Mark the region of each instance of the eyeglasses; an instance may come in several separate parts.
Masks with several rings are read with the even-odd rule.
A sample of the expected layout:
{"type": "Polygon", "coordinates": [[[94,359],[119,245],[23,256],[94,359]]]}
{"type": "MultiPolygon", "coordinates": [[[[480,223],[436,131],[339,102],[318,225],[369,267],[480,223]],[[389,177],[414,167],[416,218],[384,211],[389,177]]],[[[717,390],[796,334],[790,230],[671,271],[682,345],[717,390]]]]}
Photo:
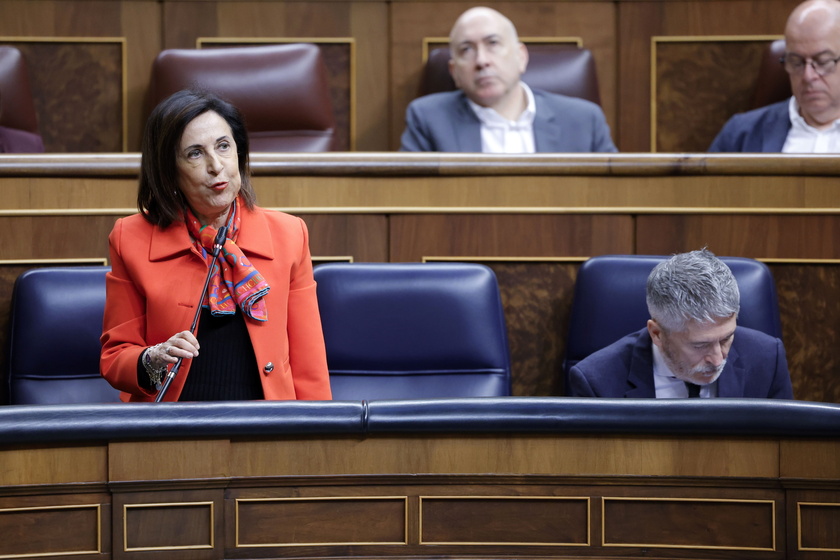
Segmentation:
{"type": "Polygon", "coordinates": [[[805,71],[806,66],[810,65],[819,76],[824,76],[833,72],[840,57],[834,58],[807,59],[797,55],[789,54],[784,56],[780,57],[779,61],[784,67],[787,72],[792,75],[798,75],[805,71]]]}

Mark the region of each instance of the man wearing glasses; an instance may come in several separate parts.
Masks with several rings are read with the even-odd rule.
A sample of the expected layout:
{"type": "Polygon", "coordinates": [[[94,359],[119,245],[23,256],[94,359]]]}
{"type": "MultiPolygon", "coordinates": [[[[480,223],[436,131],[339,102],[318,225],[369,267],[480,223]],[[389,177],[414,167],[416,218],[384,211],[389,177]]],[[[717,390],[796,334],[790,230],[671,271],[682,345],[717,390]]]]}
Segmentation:
{"type": "Polygon", "coordinates": [[[780,61],[789,75],[793,96],[788,100],[732,117],[723,128],[710,147],[710,152],[773,152],[796,153],[840,153],[840,71],[836,68],[840,57],[840,0],[808,0],[795,8],[788,19],[785,31],[785,54],[780,61]]]}

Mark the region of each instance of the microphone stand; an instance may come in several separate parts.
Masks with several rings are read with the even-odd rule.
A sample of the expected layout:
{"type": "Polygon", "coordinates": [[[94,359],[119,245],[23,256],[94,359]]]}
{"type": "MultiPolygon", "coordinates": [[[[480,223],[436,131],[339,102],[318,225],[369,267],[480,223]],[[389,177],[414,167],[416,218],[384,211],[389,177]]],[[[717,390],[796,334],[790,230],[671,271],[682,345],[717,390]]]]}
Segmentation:
{"type": "MultiPolygon", "coordinates": [[[[177,361],[168,372],[165,378],[164,382],[155,399],[156,403],[162,401],[172,382],[180,368],[183,358],[179,357],[177,361]]],[[[189,331],[194,335],[199,321],[203,302],[208,288],[212,273],[212,263],[209,267],[193,321],[189,331]]],[[[225,242],[227,226],[221,226],[218,231],[214,241],[211,253],[214,261],[218,256],[221,249],[225,242]]]]}

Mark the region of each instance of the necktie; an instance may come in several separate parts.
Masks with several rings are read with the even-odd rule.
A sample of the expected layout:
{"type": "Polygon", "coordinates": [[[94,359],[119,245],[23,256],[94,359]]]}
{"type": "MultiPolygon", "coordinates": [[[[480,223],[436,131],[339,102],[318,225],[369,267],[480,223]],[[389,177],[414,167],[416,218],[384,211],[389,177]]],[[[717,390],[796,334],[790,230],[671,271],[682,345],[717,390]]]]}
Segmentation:
{"type": "Polygon", "coordinates": [[[684,382],[688,390],[688,398],[700,398],[700,392],[701,386],[688,382],[684,382]]]}

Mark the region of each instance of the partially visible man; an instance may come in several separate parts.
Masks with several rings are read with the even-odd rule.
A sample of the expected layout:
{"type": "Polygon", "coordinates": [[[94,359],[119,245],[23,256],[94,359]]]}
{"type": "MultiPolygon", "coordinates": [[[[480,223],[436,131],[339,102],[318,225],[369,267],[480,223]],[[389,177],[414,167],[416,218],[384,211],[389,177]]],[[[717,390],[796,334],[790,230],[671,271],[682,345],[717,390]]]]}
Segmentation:
{"type": "Polygon", "coordinates": [[[647,280],[647,304],[650,315],[646,328],[631,334],[579,362],[570,370],[568,394],[572,396],[622,398],[674,398],[695,397],[770,398],[793,399],[792,388],[782,341],[761,332],[736,325],[740,304],[739,288],[731,270],[707,249],[674,255],[655,267],[647,280]]]}
{"type": "Polygon", "coordinates": [[[408,106],[401,148],[404,151],[512,153],[559,152],[616,152],[608,125],[600,107],[588,101],[529,88],[520,79],[528,64],[527,46],[520,42],[514,25],[510,20],[495,10],[485,7],[468,9],[458,18],[450,34],[450,72],[459,90],[428,95],[415,100],[408,106]]]}
{"type": "Polygon", "coordinates": [[[785,30],[786,47],[783,62],[790,79],[793,96],[788,100],[734,116],[727,122],[710,147],[710,152],[840,153],[840,73],[837,69],[837,63],[840,59],[840,0],[808,0],[795,8],[789,17],[785,30]]]}

